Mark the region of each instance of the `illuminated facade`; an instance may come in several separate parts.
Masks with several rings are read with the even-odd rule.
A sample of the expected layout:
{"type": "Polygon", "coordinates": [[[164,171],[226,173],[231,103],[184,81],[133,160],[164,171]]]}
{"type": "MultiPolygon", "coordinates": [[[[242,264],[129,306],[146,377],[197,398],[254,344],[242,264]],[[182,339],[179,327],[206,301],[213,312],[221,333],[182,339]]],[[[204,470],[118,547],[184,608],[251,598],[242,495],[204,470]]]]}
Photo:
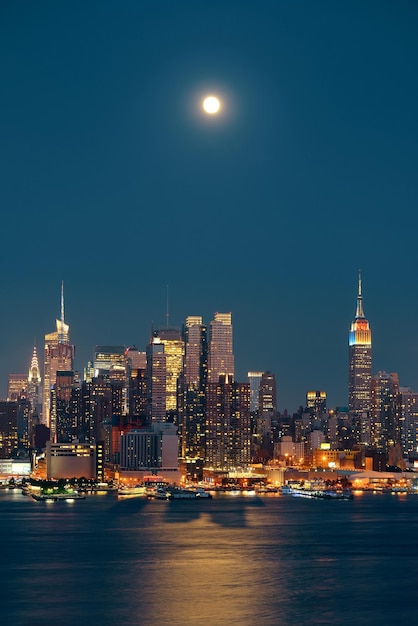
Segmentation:
{"type": "Polygon", "coordinates": [[[27,376],[24,374],[9,374],[8,379],[8,390],[7,401],[16,401],[22,397],[26,397],[27,394],[28,384],[27,376]]]}
{"type": "Polygon", "coordinates": [[[51,390],[56,382],[56,372],[73,370],[74,350],[74,346],[70,344],[69,335],[69,327],[64,320],[64,292],[62,283],[61,292],[61,318],[56,320],[56,331],[45,335],[44,366],[43,407],[43,422],[50,428],[51,434],[51,439],[55,442],[56,434],[56,423],[53,416],[51,420],[51,390]]]}
{"type": "Polygon", "coordinates": [[[32,415],[38,414],[38,407],[40,403],[40,398],[41,378],[36,346],[34,346],[33,351],[27,382],[28,394],[28,398],[31,404],[31,409],[32,415]]]}
{"type": "Polygon", "coordinates": [[[259,408],[259,395],[260,385],[261,379],[264,373],[265,372],[251,371],[248,374],[248,379],[250,386],[250,409],[251,413],[255,413],[259,408]]]}
{"type": "Polygon", "coordinates": [[[147,349],[146,393],[147,397],[147,414],[148,422],[164,422],[166,418],[166,358],[163,345],[159,337],[152,337],[150,344],[148,344],[147,349]]]}
{"type": "Polygon", "coordinates": [[[208,366],[208,382],[215,383],[219,382],[219,376],[225,376],[234,377],[234,361],[232,336],[232,317],[231,313],[220,313],[216,312],[214,316],[214,320],[210,322],[210,336],[208,366]]]}
{"type": "Polygon", "coordinates": [[[207,327],[203,323],[201,316],[187,316],[183,333],[185,345],[184,366],[183,372],[179,380],[178,407],[178,417],[180,441],[180,454],[185,464],[188,475],[194,479],[201,479],[203,475],[203,466],[205,454],[205,411],[208,361],[207,360],[207,327]]]}
{"type": "Polygon", "coordinates": [[[368,418],[371,408],[371,389],[372,367],[372,343],[371,332],[368,321],[365,317],[363,309],[362,289],[361,276],[359,277],[356,316],[351,325],[349,336],[349,410],[353,417],[358,421],[360,433],[361,441],[365,443],[370,443],[370,433],[367,432],[368,418]]]}
{"type": "Polygon", "coordinates": [[[0,458],[4,459],[8,459],[16,452],[18,445],[17,402],[13,401],[0,401],[0,458]]]}
{"type": "Polygon", "coordinates": [[[164,347],[164,351],[166,363],[166,412],[175,412],[177,408],[177,382],[182,372],[183,367],[184,349],[184,341],[180,330],[172,328],[166,328],[154,331],[154,338],[158,338],[160,342],[164,347]]]}
{"type": "Polygon", "coordinates": [[[251,430],[250,425],[250,388],[249,383],[235,383],[231,377],[220,375],[218,383],[208,383],[206,403],[206,461],[204,465],[208,468],[219,469],[228,471],[239,468],[246,468],[250,461],[251,430]]]}
{"type": "Polygon", "coordinates": [[[371,386],[371,442],[374,447],[380,449],[387,449],[401,442],[400,426],[398,412],[399,380],[397,373],[388,373],[380,370],[376,375],[372,377],[371,386]]]}

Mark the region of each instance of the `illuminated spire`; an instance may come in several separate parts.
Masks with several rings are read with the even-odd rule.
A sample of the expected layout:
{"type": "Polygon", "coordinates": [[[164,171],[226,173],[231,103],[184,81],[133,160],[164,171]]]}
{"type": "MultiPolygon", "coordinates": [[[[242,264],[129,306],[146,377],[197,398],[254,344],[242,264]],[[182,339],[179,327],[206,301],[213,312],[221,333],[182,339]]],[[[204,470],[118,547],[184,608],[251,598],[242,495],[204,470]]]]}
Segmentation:
{"type": "Polygon", "coordinates": [[[361,270],[359,270],[358,291],[357,304],[356,315],[356,319],[361,318],[365,318],[364,312],[363,310],[362,291],[361,270]]]}
{"type": "Polygon", "coordinates": [[[61,312],[60,319],[57,319],[56,322],[58,336],[58,340],[60,344],[64,344],[69,342],[69,326],[65,323],[64,318],[64,283],[62,280],[61,289],[61,312]]]}
{"type": "Polygon", "coordinates": [[[41,380],[40,373],[39,365],[36,346],[34,346],[33,351],[29,373],[28,379],[29,383],[39,384],[41,380]]]}

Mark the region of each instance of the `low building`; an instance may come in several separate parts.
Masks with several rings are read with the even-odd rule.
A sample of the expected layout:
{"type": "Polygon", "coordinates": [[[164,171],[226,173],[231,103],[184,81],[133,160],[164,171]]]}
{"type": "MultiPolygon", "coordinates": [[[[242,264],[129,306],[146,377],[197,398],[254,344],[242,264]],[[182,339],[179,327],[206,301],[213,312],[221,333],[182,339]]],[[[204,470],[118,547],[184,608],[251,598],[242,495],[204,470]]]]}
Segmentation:
{"type": "Polygon", "coordinates": [[[126,433],[122,433],[120,439],[120,462],[119,481],[130,480],[142,481],[145,476],[156,474],[165,478],[172,483],[179,482],[181,477],[178,458],[179,446],[177,428],[174,424],[166,422],[154,422],[150,428],[133,430],[126,433]]]}
{"type": "Polygon", "coordinates": [[[76,442],[56,444],[49,441],[46,444],[46,455],[47,479],[74,478],[72,477],[103,480],[103,445],[99,443],[97,444],[84,444],[76,442]]]}

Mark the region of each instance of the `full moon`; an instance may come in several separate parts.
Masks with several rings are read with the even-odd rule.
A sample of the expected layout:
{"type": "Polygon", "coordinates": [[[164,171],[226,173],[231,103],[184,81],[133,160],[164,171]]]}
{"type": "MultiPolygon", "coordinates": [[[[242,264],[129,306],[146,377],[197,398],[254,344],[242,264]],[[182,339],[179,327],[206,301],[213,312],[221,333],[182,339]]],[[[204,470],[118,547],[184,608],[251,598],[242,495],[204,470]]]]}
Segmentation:
{"type": "Polygon", "coordinates": [[[213,96],[207,96],[203,101],[203,108],[205,112],[212,115],[218,113],[220,109],[221,105],[220,101],[217,97],[213,96]]]}

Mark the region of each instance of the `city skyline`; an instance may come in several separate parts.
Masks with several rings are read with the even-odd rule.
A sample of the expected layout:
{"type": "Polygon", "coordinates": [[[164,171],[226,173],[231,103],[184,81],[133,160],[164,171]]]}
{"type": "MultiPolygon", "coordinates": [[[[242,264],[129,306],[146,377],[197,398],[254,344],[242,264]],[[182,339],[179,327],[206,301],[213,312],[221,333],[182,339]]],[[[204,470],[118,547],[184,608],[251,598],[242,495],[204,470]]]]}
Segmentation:
{"type": "Polygon", "coordinates": [[[418,181],[418,87],[413,79],[418,48],[416,3],[363,3],[251,1],[137,3],[129,0],[120,5],[111,0],[72,3],[71,8],[50,1],[36,7],[24,0],[23,4],[3,3],[0,9],[0,95],[2,243],[0,254],[2,305],[0,309],[0,394],[5,397],[8,373],[28,371],[34,342],[40,358],[43,338],[60,312],[56,294],[63,279],[66,287],[66,312],[78,370],[92,357],[95,344],[146,346],[152,325],[165,327],[168,284],[170,325],[179,327],[188,315],[199,315],[208,323],[215,311],[232,311],[234,323],[234,350],[237,380],[245,380],[248,371],[270,370],[276,374],[279,409],[295,410],[309,389],[326,389],[330,406],[347,404],[348,331],[354,315],[357,273],[362,268],[367,316],[373,331],[373,371],[397,371],[401,385],[418,388],[417,290],[415,284],[418,181]],[[202,113],[202,100],[213,93],[223,102],[220,114],[211,117],[202,113]]]}
{"type": "MultiPolygon", "coordinates": [[[[293,405],[285,405],[282,400],[282,395],[287,396],[281,386],[281,380],[277,378],[277,373],[267,367],[258,369],[265,372],[272,371],[276,378],[278,400],[277,405],[280,412],[286,409],[291,413],[296,412],[300,406],[305,406],[305,397],[308,390],[321,389],[327,393],[327,408],[350,406],[350,366],[355,334],[368,333],[367,341],[370,341],[370,330],[363,331],[364,322],[369,330],[370,316],[365,317],[363,305],[363,292],[362,279],[359,272],[356,297],[352,299],[355,304],[355,313],[351,327],[347,328],[345,334],[349,336],[345,351],[341,358],[346,360],[345,378],[339,386],[345,388],[345,402],[334,402],[335,391],[325,384],[320,385],[308,384],[304,390],[299,385],[296,401],[293,405]],[[359,329],[359,321],[363,326],[359,329]]],[[[200,315],[188,315],[177,325],[171,324],[166,308],[166,318],[164,324],[170,323],[168,327],[162,324],[150,324],[149,335],[144,344],[136,342],[115,343],[109,342],[105,345],[127,349],[134,347],[145,353],[148,344],[156,339],[160,343],[159,335],[164,336],[164,330],[170,337],[170,333],[179,331],[188,324],[188,319],[195,320],[197,319],[208,326],[213,324],[218,325],[222,328],[222,323],[231,324],[231,318],[234,328],[234,337],[230,336],[227,342],[229,349],[233,346],[232,367],[233,372],[234,355],[240,352],[236,338],[236,323],[233,312],[225,313],[214,312],[206,319],[200,315]],[[154,326],[159,329],[153,331],[154,326]]],[[[62,337],[64,348],[68,343],[69,354],[62,355],[64,359],[71,358],[74,362],[74,369],[82,378],[84,370],[90,361],[94,361],[96,348],[103,346],[105,342],[96,342],[89,353],[85,346],[79,346],[69,341],[69,331],[70,325],[64,321],[64,285],[62,280],[59,304],[60,311],[56,318],[57,332],[45,334],[45,342],[49,345],[52,339],[58,342],[59,329],[64,328],[66,335],[62,337]],[[79,356],[74,357],[74,353],[79,356]]],[[[235,360],[235,375],[234,380],[238,382],[249,382],[248,374],[256,368],[249,367],[245,368],[235,360]]],[[[33,361],[33,353],[35,349],[42,355],[40,371],[42,380],[42,386],[45,387],[44,356],[44,342],[40,345],[32,346],[27,370],[33,361]]],[[[7,381],[10,374],[25,375],[25,368],[8,372],[2,383],[4,390],[1,396],[5,400],[7,396],[7,381]]],[[[373,366],[371,371],[374,376],[379,372],[399,372],[400,368],[378,367],[375,363],[375,357],[373,356],[373,366]]],[[[418,386],[404,380],[400,377],[400,386],[409,387],[415,390],[418,386]]],[[[373,355],[377,349],[373,340],[373,355]]],[[[312,369],[312,379],[314,379],[314,369],[312,369]]],[[[370,404],[370,397],[365,405],[370,404]]],[[[221,338],[225,335],[222,330],[221,338]]],[[[297,381],[292,381],[296,383],[295,388],[297,388],[297,381]]],[[[305,354],[309,351],[307,346],[305,354]]],[[[283,371],[287,373],[284,366],[283,371]]]]}

